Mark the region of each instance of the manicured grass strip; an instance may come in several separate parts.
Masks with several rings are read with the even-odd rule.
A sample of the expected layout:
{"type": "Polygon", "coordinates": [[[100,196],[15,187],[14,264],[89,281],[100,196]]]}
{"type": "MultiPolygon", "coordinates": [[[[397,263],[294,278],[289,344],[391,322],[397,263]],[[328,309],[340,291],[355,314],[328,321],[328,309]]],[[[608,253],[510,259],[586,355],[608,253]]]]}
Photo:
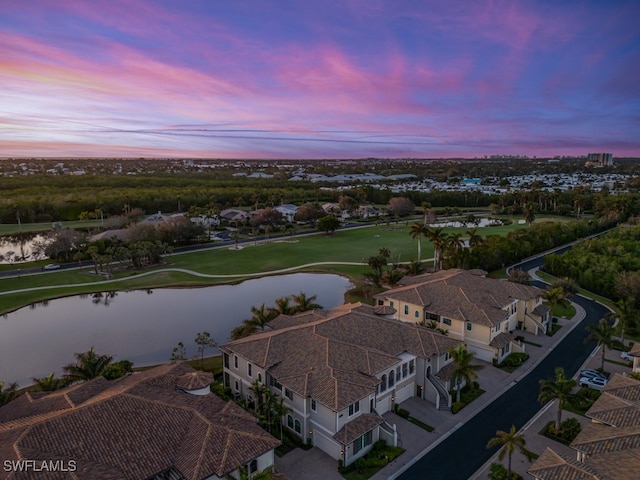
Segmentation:
{"type": "Polygon", "coordinates": [[[410,416],[407,420],[412,423],[429,432],[434,432],[435,428],[415,418],[410,416]]]}
{"type": "Polygon", "coordinates": [[[573,318],[576,313],[575,307],[570,304],[566,305],[556,304],[552,310],[552,315],[556,317],[563,317],[569,319],[573,318]]]}
{"type": "Polygon", "coordinates": [[[549,336],[553,336],[558,331],[562,328],[562,326],[558,324],[554,323],[552,326],[551,331],[546,334],[549,336]]]}

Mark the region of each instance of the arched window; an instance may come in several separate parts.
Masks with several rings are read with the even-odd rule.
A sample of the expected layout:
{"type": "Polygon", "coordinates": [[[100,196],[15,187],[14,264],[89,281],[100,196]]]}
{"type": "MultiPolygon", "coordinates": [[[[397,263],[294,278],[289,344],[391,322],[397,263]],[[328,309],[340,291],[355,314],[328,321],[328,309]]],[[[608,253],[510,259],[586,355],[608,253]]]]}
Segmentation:
{"type": "Polygon", "coordinates": [[[294,421],[292,416],[291,415],[287,415],[287,425],[289,428],[293,428],[294,426],[294,421]]]}
{"type": "Polygon", "coordinates": [[[384,373],[381,379],[380,390],[380,392],[383,392],[387,387],[387,375],[385,374],[384,373]]]}
{"type": "Polygon", "coordinates": [[[261,373],[258,373],[257,378],[259,383],[262,383],[262,377],[261,373]]]}
{"type": "Polygon", "coordinates": [[[300,421],[296,419],[295,422],[295,426],[294,428],[297,433],[301,433],[301,425],[300,421]]]}
{"type": "Polygon", "coordinates": [[[392,369],[389,373],[389,386],[390,388],[394,386],[395,380],[395,371],[393,370],[392,369]]]}

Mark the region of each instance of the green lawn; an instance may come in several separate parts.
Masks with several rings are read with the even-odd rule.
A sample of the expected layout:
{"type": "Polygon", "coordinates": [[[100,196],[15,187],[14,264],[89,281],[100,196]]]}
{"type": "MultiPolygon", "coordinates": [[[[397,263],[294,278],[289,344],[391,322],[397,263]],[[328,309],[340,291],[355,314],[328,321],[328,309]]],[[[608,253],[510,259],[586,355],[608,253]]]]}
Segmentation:
{"type": "MultiPolygon", "coordinates": [[[[48,222],[44,223],[24,223],[20,225],[16,224],[0,224],[0,235],[7,235],[16,234],[20,232],[44,232],[52,229],[52,222],[48,222]]],[[[102,221],[100,220],[92,220],[88,221],[68,221],[62,222],[63,227],[77,229],[77,228],[96,227],[101,225],[102,221]]]]}
{"type": "Polygon", "coordinates": [[[561,317],[565,318],[570,319],[574,317],[576,313],[575,307],[570,304],[565,305],[557,304],[552,308],[552,315],[556,317],[561,317]]]}
{"type": "MultiPolygon", "coordinates": [[[[110,283],[99,285],[95,283],[104,279],[90,274],[91,268],[73,271],[50,272],[44,275],[23,275],[19,278],[0,279],[0,292],[4,292],[39,287],[43,290],[0,295],[0,314],[25,305],[61,296],[98,291],[136,289],[169,286],[191,286],[238,282],[247,278],[242,275],[267,272],[319,262],[348,262],[361,263],[384,247],[391,250],[393,262],[407,262],[417,259],[417,242],[409,237],[408,230],[411,222],[398,224],[373,226],[337,232],[332,236],[320,235],[298,236],[292,241],[285,240],[254,244],[245,244],[242,249],[216,248],[210,250],[171,255],[165,258],[166,265],[153,268],[150,272],[167,268],[179,268],[214,275],[239,275],[231,277],[204,278],[181,272],[160,272],[149,275],[140,275],[140,272],[127,271],[116,273],[110,283]],[[55,286],[68,284],[72,286],[60,288],[55,286]]],[[[322,271],[343,274],[355,280],[370,268],[362,265],[344,265],[328,264],[301,268],[300,271],[322,271]]],[[[489,227],[478,230],[484,235],[497,233],[498,228],[502,234],[524,226],[515,224],[507,227],[489,227]]],[[[422,259],[433,257],[433,248],[431,242],[422,239],[422,259]]],[[[465,232],[466,228],[446,228],[444,233],[465,232]]],[[[23,269],[33,265],[24,264],[23,269]]]]}

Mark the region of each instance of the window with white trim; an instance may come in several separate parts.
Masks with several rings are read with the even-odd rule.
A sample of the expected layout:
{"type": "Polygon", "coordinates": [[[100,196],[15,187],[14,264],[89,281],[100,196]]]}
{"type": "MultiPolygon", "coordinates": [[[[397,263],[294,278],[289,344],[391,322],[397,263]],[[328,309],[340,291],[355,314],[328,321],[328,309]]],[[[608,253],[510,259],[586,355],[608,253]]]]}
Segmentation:
{"type": "Polygon", "coordinates": [[[395,383],[395,370],[391,370],[389,373],[389,381],[388,379],[389,388],[393,387],[395,383]]]}
{"type": "Polygon", "coordinates": [[[471,331],[472,329],[472,324],[471,322],[467,322],[466,325],[466,329],[467,331],[471,331]]]}
{"type": "Polygon", "coordinates": [[[316,401],[315,399],[311,399],[311,410],[315,412],[317,411],[317,406],[316,401]]]}
{"type": "Polygon", "coordinates": [[[444,317],[442,317],[441,320],[442,324],[449,326],[451,326],[451,319],[444,317]]]}
{"type": "Polygon", "coordinates": [[[247,373],[249,377],[252,377],[252,365],[253,364],[249,363],[247,365],[247,373]]]}
{"type": "Polygon", "coordinates": [[[412,374],[414,373],[415,365],[415,360],[413,359],[412,358],[409,362],[409,373],[412,374]]]}
{"type": "Polygon", "coordinates": [[[236,355],[234,355],[234,368],[238,369],[238,356],[236,355]]]}
{"type": "Polygon", "coordinates": [[[407,315],[409,314],[409,307],[410,306],[406,305],[404,307],[404,314],[407,315]]]}
{"type": "Polygon", "coordinates": [[[361,402],[357,401],[352,404],[350,404],[348,408],[349,416],[351,416],[358,412],[359,412],[360,407],[359,403],[361,402]]]}

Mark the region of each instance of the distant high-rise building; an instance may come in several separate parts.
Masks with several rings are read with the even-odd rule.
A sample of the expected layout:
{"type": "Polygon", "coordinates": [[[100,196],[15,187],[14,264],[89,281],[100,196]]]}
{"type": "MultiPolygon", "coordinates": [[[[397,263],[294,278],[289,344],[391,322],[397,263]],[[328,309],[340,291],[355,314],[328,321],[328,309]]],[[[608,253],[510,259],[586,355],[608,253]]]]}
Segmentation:
{"type": "Polygon", "coordinates": [[[611,153],[588,153],[587,163],[594,166],[613,166],[613,157],[611,153]]]}

